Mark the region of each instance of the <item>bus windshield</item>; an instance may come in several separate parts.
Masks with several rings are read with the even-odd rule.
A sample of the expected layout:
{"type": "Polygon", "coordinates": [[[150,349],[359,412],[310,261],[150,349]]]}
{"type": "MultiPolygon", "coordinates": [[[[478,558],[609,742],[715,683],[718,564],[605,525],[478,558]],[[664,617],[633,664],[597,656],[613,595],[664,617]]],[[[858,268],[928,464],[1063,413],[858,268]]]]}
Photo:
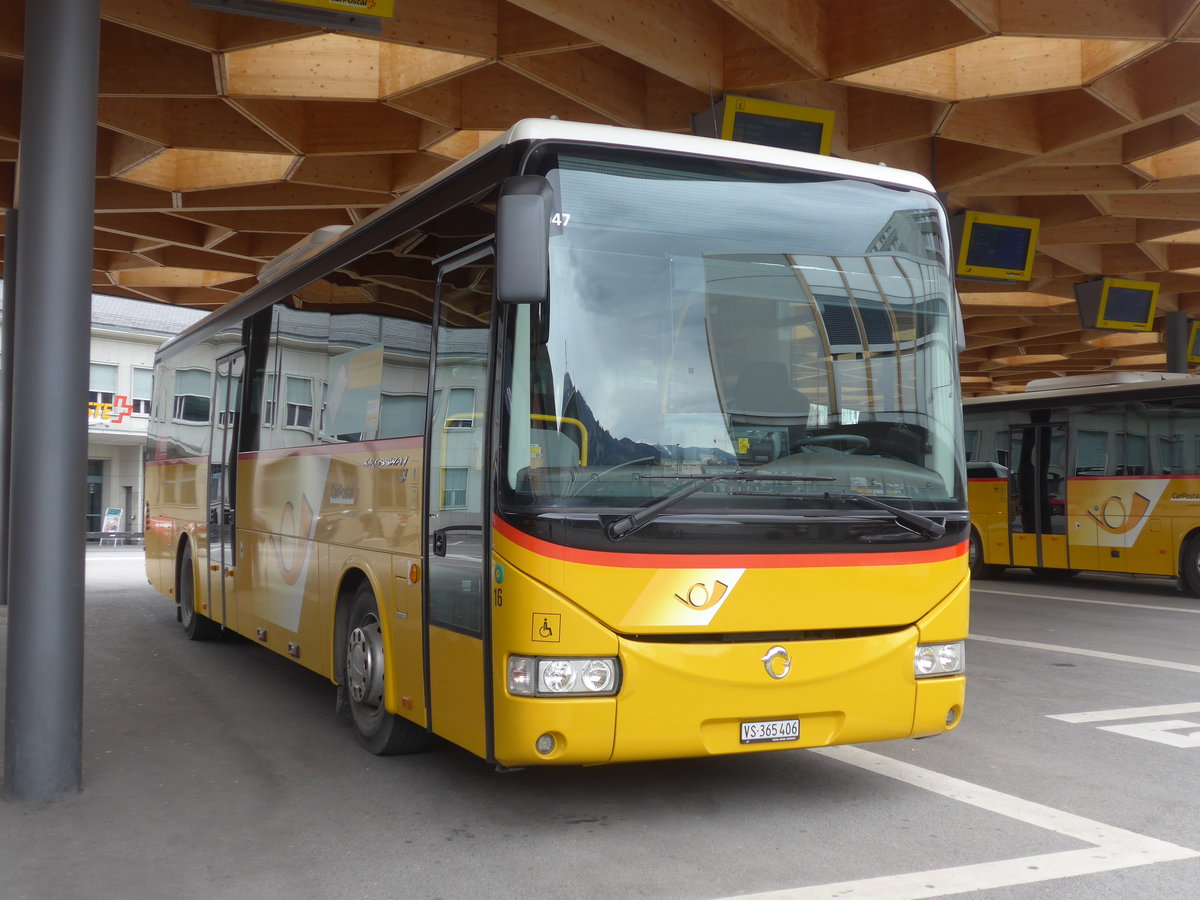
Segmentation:
{"type": "Polygon", "coordinates": [[[712,160],[562,147],[542,152],[542,170],[555,189],[548,304],[517,307],[509,333],[513,351],[507,387],[503,502],[530,508],[618,511],[657,502],[702,478],[710,481],[672,507],[671,514],[795,506],[795,502],[862,494],[914,509],[961,509],[965,504],[957,381],[954,293],[947,271],[942,212],[929,194],[845,178],[712,160]],[[760,477],[712,478],[724,472],[756,472],[760,477]]]}

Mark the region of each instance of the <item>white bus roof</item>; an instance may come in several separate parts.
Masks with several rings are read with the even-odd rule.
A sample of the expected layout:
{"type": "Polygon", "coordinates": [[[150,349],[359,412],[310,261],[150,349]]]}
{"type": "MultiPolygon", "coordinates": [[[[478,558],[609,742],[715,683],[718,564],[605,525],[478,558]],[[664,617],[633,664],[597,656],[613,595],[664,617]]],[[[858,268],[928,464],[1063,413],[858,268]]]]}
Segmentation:
{"type": "Polygon", "coordinates": [[[895,186],[933,192],[934,188],[924,176],[904,170],[816,154],[706,137],[612,126],[570,122],[550,119],[527,119],[519,121],[480,152],[485,152],[498,146],[527,140],[532,141],[559,139],[574,142],[647,149],[778,166],[890,184],[895,186]]]}

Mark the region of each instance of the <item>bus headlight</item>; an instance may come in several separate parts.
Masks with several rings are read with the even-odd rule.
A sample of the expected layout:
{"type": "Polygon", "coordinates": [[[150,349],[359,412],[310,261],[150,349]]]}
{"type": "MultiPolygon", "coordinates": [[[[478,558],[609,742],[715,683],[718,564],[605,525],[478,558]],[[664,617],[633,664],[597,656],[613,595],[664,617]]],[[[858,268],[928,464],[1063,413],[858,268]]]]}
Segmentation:
{"type": "Polygon", "coordinates": [[[592,695],[613,695],[618,691],[620,668],[616,658],[550,658],[511,656],[508,661],[508,689],[511,694],[527,696],[592,695]]]}
{"type": "Polygon", "coordinates": [[[965,641],[934,644],[921,644],[917,646],[914,658],[914,673],[917,678],[934,677],[962,673],[965,669],[965,641]]]}

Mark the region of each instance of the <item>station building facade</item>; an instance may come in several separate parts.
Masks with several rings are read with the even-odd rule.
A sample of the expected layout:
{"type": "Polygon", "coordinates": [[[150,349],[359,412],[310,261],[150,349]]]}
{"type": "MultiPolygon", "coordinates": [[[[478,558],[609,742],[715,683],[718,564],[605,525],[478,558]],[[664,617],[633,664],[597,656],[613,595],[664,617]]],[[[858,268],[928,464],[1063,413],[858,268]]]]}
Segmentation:
{"type": "Polygon", "coordinates": [[[88,448],[85,529],[94,541],[104,532],[107,518],[110,532],[115,531],[117,541],[141,533],[144,507],[143,458],[153,387],[153,361],[159,345],[203,317],[204,313],[180,307],[93,294],[89,384],[86,398],[81,398],[80,412],[88,418],[88,448]]]}

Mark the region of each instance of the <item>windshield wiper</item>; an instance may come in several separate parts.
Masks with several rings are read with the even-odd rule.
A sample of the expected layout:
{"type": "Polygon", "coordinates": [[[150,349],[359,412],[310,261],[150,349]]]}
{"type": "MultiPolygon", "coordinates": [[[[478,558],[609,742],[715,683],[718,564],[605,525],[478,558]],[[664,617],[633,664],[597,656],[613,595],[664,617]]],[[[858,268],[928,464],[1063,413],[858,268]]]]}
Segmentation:
{"type": "Polygon", "coordinates": [[[610,522],[605,528],[606,535],[612,540],[618,540],[648,524],[673,505],[713,483],[724,480],[751,481],[800,481],[804,482],[837,480],[836,476],[820,475],[807,475],[776,473],[764,473],[741,469],[729,471],[702,478],[686,486],[643,509],[610,522]]]}
{"type": "Polygon", "coordinates": [[[888,512],[893,515],[898,523],[921,536],[931,540],[942,537],[946,531],[945,526],[917,513],[893,506],[870,495],[854,492],[827,492],[823,495],[826,499],[855,500],[865,504],[888,512]]]}

